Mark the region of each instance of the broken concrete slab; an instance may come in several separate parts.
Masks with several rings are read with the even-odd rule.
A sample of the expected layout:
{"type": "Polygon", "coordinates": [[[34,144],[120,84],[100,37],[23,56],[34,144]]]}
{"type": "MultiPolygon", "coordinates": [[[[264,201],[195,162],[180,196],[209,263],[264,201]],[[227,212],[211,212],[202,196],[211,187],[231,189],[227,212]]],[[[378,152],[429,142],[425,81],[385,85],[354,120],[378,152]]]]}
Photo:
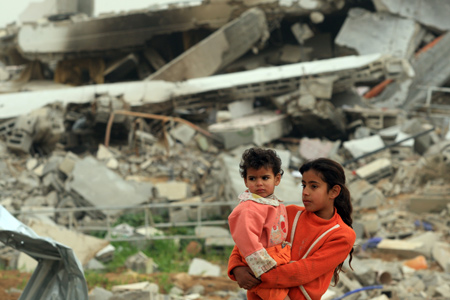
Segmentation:
{"type": "Polygon", "coordinates": [[[167,198],[169,201],[184,200],[190,196],[189,185],[188,183],[181,181],[177,181],[171,180],[173,181],[160,182],[155,184],[155,188],[157,189],[158,197],[160,197],[167,198]]]}
{"type": "Polygon", "coordinates": [[[373,13],[361,8],[353,8],[349,10],[348,15],[335,40],[336,45],[343,47],[350,48],[358,54],[387,53],[400,57],[410,58],[424,34],[419,25],[412,20],[398,17],[387,13],[373,13]],[[395,28],[395,34],[392,34],[392,28],[395,28]]]}
{"type": "Polygon", "coordinates": [[[97,94],[108,94],[112,96],[122,96],[124,101],[132,107],[137,106],[143,106],[154,112],[158,112],[173,101],[177,103],[177,108],[182,109],[185,103],[190,101],[191,96],[198,100],[199,95],[216,97],[216,101],[234,101],[248,99],[248,92],[252,92],[254,97],[263,96],[267,97],[285,94],[293,91],[298,88],[299,79],[303,76],[311,76],[324,73],[334,74],[338,73],[345,77],[345,81],[336,80],[334,90],[338,91],[362,80],[375,80],[385,76],[389,78],[400,78],[412,76],[413,72],[408,62],[389,56],[378,54],[342,57],[282,66],[261,68],[248,71],[192,79],[182,82],[176,83],[161,81],[128,82],[111,84],[101,84],[52,90],[48,90],[25,93],[0,94],[0,120],[17,116],[28,113],[34,109],[59,101],[64,106],[70,103],[90,103],[97,94]],[[393,73],[388,71],[388,65],[401,64],[401,69],[393,73]],[[348,80],[348,73],[355,70],[364,70],[357,76],[352,76],[348,80]],[[269,81],[281,88],[267,87],[269,81]],[[287,85],[285,80],[291,80],[293,84],[287,85]],[[250,88],[236,90],[238,86],[250,88]]]}
{"type": "Polygon", "coordinates": [[[205,260],[197,258],[194,258],[191,263],[189,267],[188,274],[190,275],[211,276],[219,276],[220,274],[220,267],[209,262],[205,260]]]}
{"type": "Polygon", "coordinates": [[[196,132],[196,130],[186,124],[180,123],[170,130],[170,133],[174,139],[180,141],[183,145],[187,145],[192,139],[194,136],[196,132]]]}
{"type": "MultiPolygon", "coordinates": [[[[82,264],[83,265],[87,264],[98,252],[109,244],[108,241],[74,231],[61,226],[51,225],[47,224],[31,219],[29,220],[28,225],[33,231],[42,236],[48,237],[73,249],[73,251],[82,264]]],[[[20,267],[22,267],[29,271],[35,270],[36,263],[27,256],[20,254],[18,262],[20,267]]]]}
{"type": "Polygon", "coordinates": [[[355,170],[357,176],[362,179],[366,180],[370,183],[374,183],[377,182],[383,178],[390,176],[393,172],[392,167],[392,161],[387,158],[379,158],[355,170]]]}
{"type": "Polygon", "coordinates": [[[138,253],[132,256],[128,257],[126,261],[125,260],[125,265],[127,268],[139,273],[150,274],[154,273],[157,269],[157,265],[152,258],[150,258],[143,253],[144,252],[139,251],[138,253]]]}
{"type": "Polygon", "coordinates": [[[379,135],[374,135],[372,136],[355,140],[346,141],[343,143],[343,147],[348,151],[349,151],[354,158],[356,158],[368,153],[372,152],[384,147],[385,145],[383,141],[379,135]]]}
{"type": "Polygon", "coordinates": [[[209,76],[214,74],[241,56],[254,46],[259,42],[263,42],[268,38],[269,34],[265,15],[263,10],[258,8],[252,8],[245,12],[238,18],[235,19],[212,34],[196,45],[192,47],[148,77],[147,80],[183,81],[188,79],[209,76]]]}
{"type": "Polygon", "coordinates": [[[299,97],[297,101],[294,101],[288,104],[287,111],[293,126],[294,131],[301,136],[307,136],[311,138],[320,137],[326,138],[334,141],[346,138],[345,121],[345,117],[341,109],[335,108],[333,104],[327,100],[318,100],[312,94],[308,94],[299,97]]]}
{"type": "Polygon", "coordinates": [[[450,30],[450,23],[446,16],[448,11],[450,11],[450,7],[449,3],[437,0],[433,0],[422,2],[419,0],[415,0],[404,3],[400,0],[388,1],[390,0],[375,0],[373,1],[375,8],[379,11],[388,12],[392,14],[396,14],[406,18],[415,20],[425,26],[434,29],[441,31],[446,31],[450,30]]]}
{"type": "Polygon", "coordinates": [[[99,211],[105,215],[108,214],[113,215],[117,214],[117,210],[104,210],[102,208],[123,206],[123,199],[128,199],[127,205],[131,206],[141,204],[150,200],[152,196],[152,185],[149,185],[147,193],[138,192],[137,188],[131,183],[126,181],[120,176],[106,167],[105,165],[90,156],[88,156],[76,162],[70,178],[66,182],[66,190],[75,192],[82,197],[80,205],[99,207],[99,211]]]}
{"type": "Polygon", "coordinates": [[[322,157],[331,157],[336,154],[341,144],[341,141],[334,141],[322,140],[318,138],[311,139],[309,138],[301,138],[299,148],[299,153],[303,158],[308,159],[312,159],[322,157]]]}
{"type": "Polygon", "coordinates": [[[207,128],[210,132],[218,136],[223,142],[225,148],[230,149],[240,145],[252,143],[260,146],[276,139],[280,138],[290,132],[291,126],[288,120],[288,116],[267,111],[224,122],[211,125],[207,128]]]}
{"type": "Polygon", "coordinates": [[[422,254],[421,249],[424,245],[422,241],[417,242],[413,242],[401,240],[382,239],[380,243],[377,244],[377,249],[385,253],[390,253],[395,254],[399,257],[405,259],[410,259],[422,254]]]}
{"type": "Polygon", "coordinates": [[[450,273],[450,245],[449,243],[441,242],[436,242],[432,247],[432,255],[434,259],[438,262],[445,272],[450,273]]]}

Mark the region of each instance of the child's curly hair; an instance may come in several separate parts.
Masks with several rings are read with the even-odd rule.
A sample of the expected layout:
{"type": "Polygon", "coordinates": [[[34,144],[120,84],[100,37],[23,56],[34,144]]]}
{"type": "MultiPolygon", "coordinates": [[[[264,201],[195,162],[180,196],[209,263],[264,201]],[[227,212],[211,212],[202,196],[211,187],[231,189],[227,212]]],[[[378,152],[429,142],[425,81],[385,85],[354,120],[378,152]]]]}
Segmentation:
{"type": "Polygon", "coordinates": [[[250,168],[258,170],[262,167],[267,168],[271,168],[275,176],[279,174],[282,176],[284,172],[281,168],[281,160],[275,151],[270,149],[264,149],[256,147],[246,149],[242,155],[241,161],[239,165],[240,169],[240,173],[243,178],[246,178],[247,174],[247,170],[250,168]]]}

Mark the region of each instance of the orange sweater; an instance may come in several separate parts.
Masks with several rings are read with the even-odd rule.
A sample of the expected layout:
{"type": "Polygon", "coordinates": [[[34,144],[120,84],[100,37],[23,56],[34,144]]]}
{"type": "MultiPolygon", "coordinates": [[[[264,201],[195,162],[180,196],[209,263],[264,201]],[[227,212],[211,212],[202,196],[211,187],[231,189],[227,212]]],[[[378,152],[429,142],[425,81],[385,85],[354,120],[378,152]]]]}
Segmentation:
{"type": "MultiPolygon", "coordinates": [[[[331,281],[335,267],[345,260],[353,246],[356,238],[355,232],[343,222],[341,218],[336,211],[333,217],[329,220],[325,220],[318,217],[313,213],[305,211],[304,207],[293,205],[286,206],[288,216],[289,228],[292,228],[295,217],[298,211],[302,212],[298,220],[295,232],[291,255],[292,263],[279,266],[261,276],[262,283],[258,286],[262,288],[290,288],[289,296],[293,300],[307,299],[320,300],[321,296],[326,292],[331,281]]],[[[230,273],[235,267],[244,266],[240,258],[237,248],[235,247],[231,253],[228,265],[228,274],[231,279],[235,280],[234,276],[230,273]]],[[[289,230],[288,237],[288,241],[290,240],[291,230],[289,230]]]]}

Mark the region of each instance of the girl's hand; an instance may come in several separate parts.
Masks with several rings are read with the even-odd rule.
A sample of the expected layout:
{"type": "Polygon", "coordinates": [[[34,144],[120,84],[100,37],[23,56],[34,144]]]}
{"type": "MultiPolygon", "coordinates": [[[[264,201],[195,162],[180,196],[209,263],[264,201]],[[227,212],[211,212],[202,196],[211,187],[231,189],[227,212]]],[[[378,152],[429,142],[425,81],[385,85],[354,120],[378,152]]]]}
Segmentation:
{"type": "Polygon", "coordinates": [[[242,267],[238,267],[234,268],[232,272],[235,278],[238,283],[239,287],[249,290],[254,287],[261,283],[261,281],[254,276],[254,274],[250,268],[241,266],[242,267]]]}

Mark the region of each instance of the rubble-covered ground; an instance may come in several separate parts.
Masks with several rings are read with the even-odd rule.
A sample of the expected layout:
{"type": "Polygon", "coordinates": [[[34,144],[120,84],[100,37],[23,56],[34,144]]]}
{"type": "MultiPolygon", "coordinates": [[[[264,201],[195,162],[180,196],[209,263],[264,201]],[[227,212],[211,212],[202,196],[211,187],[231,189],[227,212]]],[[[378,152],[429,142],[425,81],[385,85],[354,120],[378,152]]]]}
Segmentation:
{"type": "Polygon", "coordinates": [[[308,159],[327,156],[344,165],[354,208],[353,225],[357,237],[352,268],[345,262],[338,286],[331,286],[323,299],[448,299],[450,294],[450,52],[450,5],[440,0],[414,1],[390,0],[327,0],[291,1],[283,0],[177,1],[153,2],[147,8],[93,15],[94,0],[48,1],[28,7],[16,22],[0,30],[0,265],[1,299],[51,299],[52,294],[76,293],[78,298],[101,299],[245,299],[245,293],[226,277],[226,258],[233,245],[226,218],[236,204],[236,197],[245,187],[237,167],[243,150],[256,145],[275,149],[283,161],[284,176],[275,193],[288,204],[302,205],[299,166],[308,159]],[[108,268],[124,251],[123,240],[136,248],[112,274],[108,268]],[[207,255],[214,250],[222,250],[222,259],[214,261],[207,255]],[[173,241],[174,253],[157,244],[162,241],[173,241]]]}

